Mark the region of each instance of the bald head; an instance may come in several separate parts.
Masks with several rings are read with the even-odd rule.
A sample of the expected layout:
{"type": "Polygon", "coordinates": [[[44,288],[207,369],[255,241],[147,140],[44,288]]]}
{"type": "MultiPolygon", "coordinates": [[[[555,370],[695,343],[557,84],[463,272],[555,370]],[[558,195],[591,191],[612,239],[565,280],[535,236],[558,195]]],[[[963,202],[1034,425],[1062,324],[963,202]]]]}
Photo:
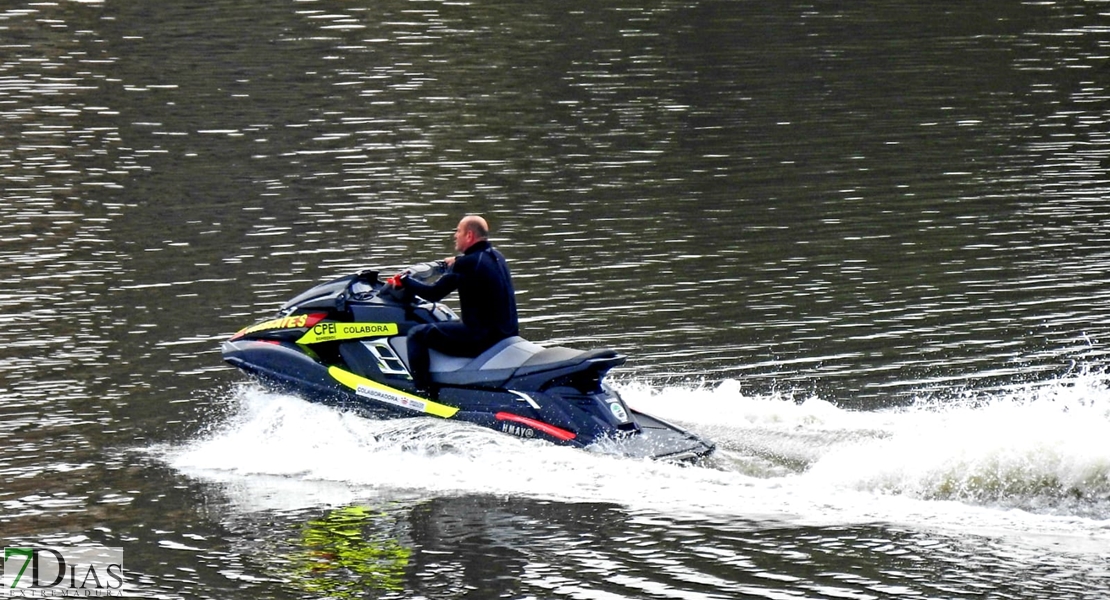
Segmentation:
{"type": "Polygon", "coordinates": [[[476,215],[467,215],[460,222],[459,227],[472,232],[481,239],[486,239],[489,235],[489,225],[483,217],[476,215]]]}
{"type": "Polygon", "coordinates": [[[477,215],[467,215],[461,219],[454,234],[457,252],[465,252],[469,247],[478,242],[488,239],[489,233],[489,227],[485,219],[477,215]]]}

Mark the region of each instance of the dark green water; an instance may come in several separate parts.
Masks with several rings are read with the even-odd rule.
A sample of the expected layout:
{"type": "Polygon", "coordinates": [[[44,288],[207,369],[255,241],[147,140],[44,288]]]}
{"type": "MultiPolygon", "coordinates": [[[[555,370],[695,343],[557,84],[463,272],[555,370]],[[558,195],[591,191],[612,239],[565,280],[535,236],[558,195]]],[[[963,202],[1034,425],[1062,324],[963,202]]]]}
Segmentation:
{"type": "Polygon", "coordinates": [[[121,546],[137,595],[192,598],[1099,598],[1110,579],[1110,379],[1106,375],[1110,288],[1109,7],[1106,2],[591,2],[275,1],[145,2],[11,2],[0,6],[0,525],[5,543],[121,546]],[[365,265],[389,270],[450,252],[453,225],[467,211],[485,214],[513,268],[525,336],[538,341],[618,349],[632,358],[614,377],[626,399],[718,441],[721,456],[707,468],[681,469],[531,445],[446,423],[371,423],[248,386],[220,361],[218,342],[314,282],[365,265]]]}

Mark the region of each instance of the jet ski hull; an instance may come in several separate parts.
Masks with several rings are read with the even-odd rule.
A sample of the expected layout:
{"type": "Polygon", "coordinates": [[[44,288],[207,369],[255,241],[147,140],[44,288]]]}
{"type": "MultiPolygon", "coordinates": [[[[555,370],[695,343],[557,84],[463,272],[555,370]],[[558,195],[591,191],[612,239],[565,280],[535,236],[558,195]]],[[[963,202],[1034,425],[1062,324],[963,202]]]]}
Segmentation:
{"type": "Polygon", "coordinates": [[[439,389],[433,398],[417,392],[408,373],[405,331],[418,323],[457,318],[442,306],[420,303],[414,306],[390,295],[373,272],[364,272],[317,286],[286,304],[277,317],[243,329],[222,345],[224,359],[264,384],[318,402],[354,411],[372,418],[434,417],[468,422],[515,436],[641,458],[689,461],[711,454],[715,445],[680,428],[630,408],[603,380],[609,369],[622,363],[625,358],[610,350],[585,351],[544,347],[519,338],[508,338],[475,359],[432,354],[432,375],[439,389]]]}

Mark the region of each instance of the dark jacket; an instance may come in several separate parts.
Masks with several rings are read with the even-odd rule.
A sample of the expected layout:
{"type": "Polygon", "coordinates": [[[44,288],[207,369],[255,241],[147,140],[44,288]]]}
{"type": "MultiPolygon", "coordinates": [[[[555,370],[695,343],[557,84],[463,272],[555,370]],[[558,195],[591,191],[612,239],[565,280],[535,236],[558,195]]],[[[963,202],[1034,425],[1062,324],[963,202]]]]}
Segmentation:
{"type": "Polygon", "coordinates": [[[464,254],[456,259],[450,270],[430,286],[406,277],[403,282],[406,289],[431,302],[438,302],[453,291],[458,290],[462,322],[491,344],[507,337],[518,335],[519,331],[514,289],[505,259],[488,241],[479,241],[466,250],[464,254]]]}

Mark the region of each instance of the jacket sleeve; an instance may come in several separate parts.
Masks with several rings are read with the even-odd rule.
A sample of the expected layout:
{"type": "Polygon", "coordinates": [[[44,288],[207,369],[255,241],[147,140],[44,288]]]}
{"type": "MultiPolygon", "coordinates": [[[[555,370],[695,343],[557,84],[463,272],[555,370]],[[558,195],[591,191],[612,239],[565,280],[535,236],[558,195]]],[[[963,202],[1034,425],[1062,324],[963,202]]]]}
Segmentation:
{"type": "Polygon", "coordinates": [[[410,290],[416,295],[431,302],[438,302],[458,288],[460,275],[452,271],[450,271],[437,280],[434,284],[430,285],[422,283],[411,277],[405,277],[403,281],[405,289],[410,290]]]}

